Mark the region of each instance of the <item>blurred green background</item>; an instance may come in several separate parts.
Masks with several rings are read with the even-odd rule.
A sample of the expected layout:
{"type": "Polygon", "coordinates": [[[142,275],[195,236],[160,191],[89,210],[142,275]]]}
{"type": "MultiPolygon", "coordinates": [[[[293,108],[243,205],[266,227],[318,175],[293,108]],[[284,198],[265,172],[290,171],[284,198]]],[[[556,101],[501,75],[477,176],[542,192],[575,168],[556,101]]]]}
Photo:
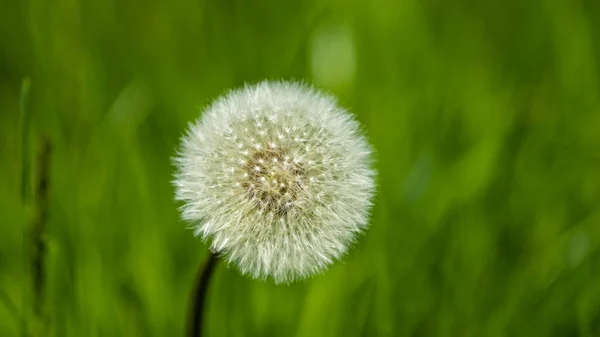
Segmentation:
{"type": "Polygon", "coordinates": [[[378,192],[370,229],[342,261],[320,276],[285,287],[252,280],[221,264],[213,278],[207,304],[206,336],[600,336],[600,2],[589,0],[484,0],[254,1],[154,0],[140,1],[46,0],[0,1],[0,312],[0,336],[22,336],[24,324],[31,333],[43,326],[33,315],[31,229],[41,211],[35,190],[44,136],[51,140],[47,225],[42,239],[47,244],[45,294],[42,309],[48,336],[184,336],[189,294],[197,269],[208,249],[181,221],[173,198],[171,158],[187,123],[198,117],[202,108],[227,89],[263,79],[303,79],[338,96],[341,103],[357,114],[377,152],[378,192]],[[24,94],[25,114],[20,110],[23,79],[30,78],[29,95],[24,94]]]}

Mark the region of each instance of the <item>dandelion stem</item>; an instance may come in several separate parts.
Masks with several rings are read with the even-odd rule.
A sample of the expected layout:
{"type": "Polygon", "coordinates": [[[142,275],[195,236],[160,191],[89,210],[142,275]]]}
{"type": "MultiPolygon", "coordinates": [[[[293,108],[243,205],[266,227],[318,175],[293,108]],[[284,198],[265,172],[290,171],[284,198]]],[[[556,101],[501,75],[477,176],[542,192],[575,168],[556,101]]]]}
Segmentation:
{"type": "Polygon", "coordinates": [[[203,319],[207,292],[211,277],[212,276],[218,260],[217,254],[211,253],[204,263],[199,269],[196,282],[191,297],[191,307],[189,319],[189,337],[201,337],[203,332],[203,319]]]}

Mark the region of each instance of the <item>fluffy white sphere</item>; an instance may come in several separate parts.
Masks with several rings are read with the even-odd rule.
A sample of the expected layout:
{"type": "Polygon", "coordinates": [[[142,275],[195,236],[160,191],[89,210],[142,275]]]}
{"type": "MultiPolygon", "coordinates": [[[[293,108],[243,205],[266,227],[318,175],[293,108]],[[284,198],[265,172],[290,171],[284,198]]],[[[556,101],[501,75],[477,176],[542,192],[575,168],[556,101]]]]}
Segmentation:
{"type": "Polygon", "coordinates": [[[300,83],[280,82],[264,82],[233,91],[213,102],[182,138],[181,148],[175,160],[177,170],[175,182],[177,200],[183,201],[182,217],[194,225],[196,234],[211,242],[211,248],[229,262],[238,266],[242,273],[258,278],[272,277],[276,283],[288,282],[320,272],[345,253],[357,234],[366,228],[373,194],[375,173],[371,167],[371,148],[361,132],[359,125],[347,111],[338,106],[334,98],[300,83]]]}

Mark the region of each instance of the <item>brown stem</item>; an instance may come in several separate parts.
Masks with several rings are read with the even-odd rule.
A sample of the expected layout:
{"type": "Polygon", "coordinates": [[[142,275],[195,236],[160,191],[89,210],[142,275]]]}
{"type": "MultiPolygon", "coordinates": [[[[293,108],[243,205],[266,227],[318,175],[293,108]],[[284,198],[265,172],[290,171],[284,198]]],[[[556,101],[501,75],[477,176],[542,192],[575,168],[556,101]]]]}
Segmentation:
{"type": "Polygon", "coordinates": [[[32,224],[31,233],[31,247],[32,251],[31,260],[31,273],[33,292],[33,308],[36,321],[35,332],[39,331],[40,336],[44,334],[45,326],[44,304],[45,298],[46,270],[45,271],[46,246],[45,238],[46,234],[46,226],[48,219],[48,199],[50,179],[50,170],[51,140],[46,136],[43,140],[38,159],[38,165],[35,206],[35,217],[32,224]]]}
{"type": "Polygon", "coordinates": [[[188,325],[188,329],[189,337],[201,337],[203,334],[203,321],[207,290],[216,265],[218,261],[217,255],[211,252],[204,264],[200,267],[194,289],[191,295],[191,306],[188,325]]]}

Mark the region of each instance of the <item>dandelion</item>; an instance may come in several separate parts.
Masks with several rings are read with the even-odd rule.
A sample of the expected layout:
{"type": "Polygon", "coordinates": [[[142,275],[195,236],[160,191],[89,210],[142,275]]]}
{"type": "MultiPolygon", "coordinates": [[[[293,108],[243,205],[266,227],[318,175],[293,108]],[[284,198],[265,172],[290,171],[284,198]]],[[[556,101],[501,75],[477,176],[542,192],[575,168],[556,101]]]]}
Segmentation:
{"type": "Polygon", "coordinates": [[[194,226],[195,234],[210,242],[212,250],[242,272],[256,278],[273,278],[276,283],[286,283],[313,275],[324,270],[346,252],[358,234],[366,228],[374,189],[374,172],[371,167],[371,148],[360,130],[360,126],[347,111],[338,106],[334,98],[302,84],[286,82],[264,82],[233,91],[213,102],[198,121],[190,125],[188,132],[182,139],[180,150],[175,160],[177,170],[175,182],[176,199],[183,201],[182,217],[194,226]]]}

